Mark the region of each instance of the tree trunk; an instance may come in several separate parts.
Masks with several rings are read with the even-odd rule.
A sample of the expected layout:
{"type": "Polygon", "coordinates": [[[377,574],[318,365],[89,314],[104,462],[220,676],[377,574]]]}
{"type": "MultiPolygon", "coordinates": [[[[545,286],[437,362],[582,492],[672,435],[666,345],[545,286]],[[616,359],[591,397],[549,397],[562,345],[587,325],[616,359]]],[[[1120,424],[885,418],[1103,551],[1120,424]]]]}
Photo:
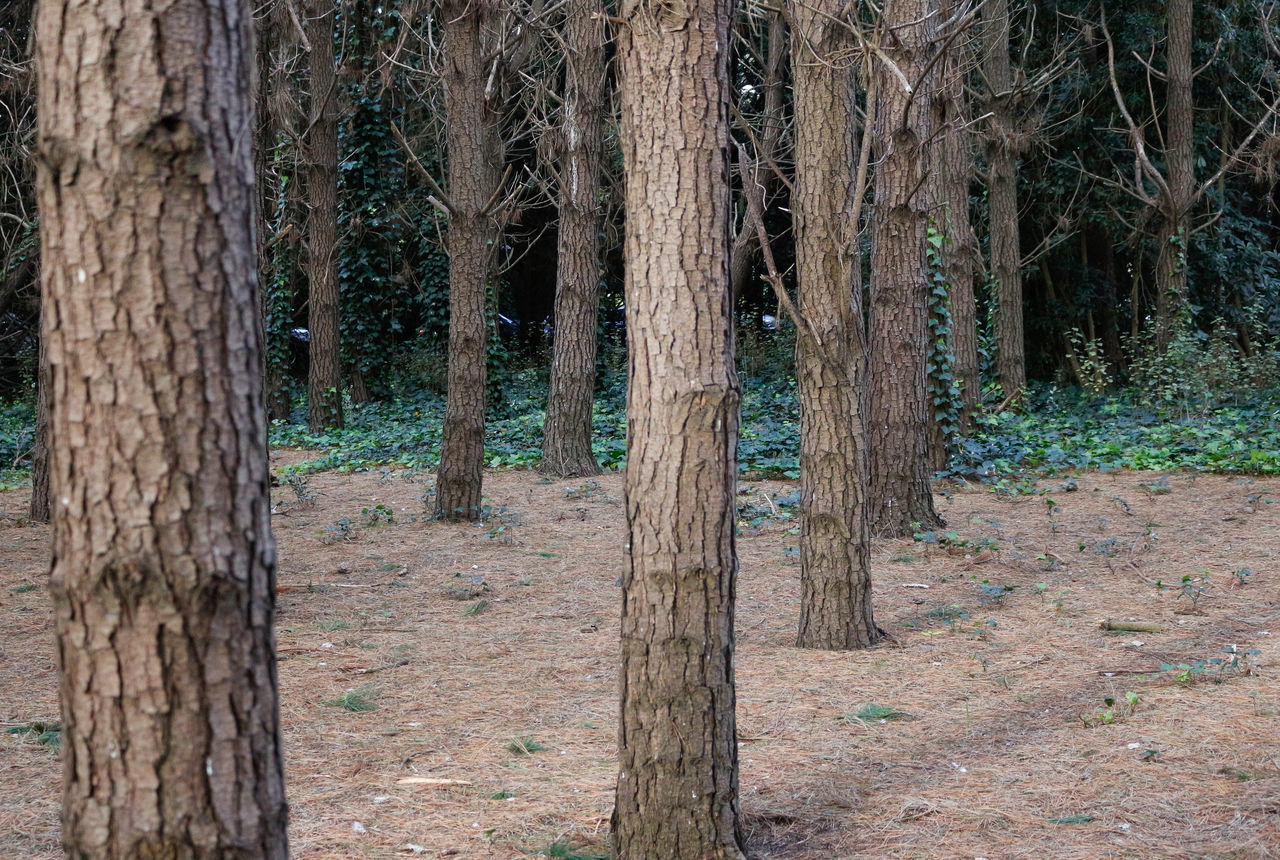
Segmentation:
{"type": "MultiPolygon", "coordinates": [[[[978,255],[977,244],[969,217],[969,187],[974,168],[972,137],[968,127],[968,103],[965,92],[965,73],[969,63],[970,52],[967,35],[961,35],[947,47],[941,66],[936,118],[944,131],[940,140],[941,199],[938,220],[940,229],[948,239],[943,257],[951,310],[951,336],[952,370],[962,398],[959,431],[965,433],[979,405],[981,396],[980,364],[977,343],[977,321],[974,287],[974,273],[978,255]]],[[[955,2],[948,0],[941,5],[940,17],[946,21],[955,13],[955,2]]]]}
{"type": "Polygon", "coordinates": [[[450,217],[446,243],[449,256],[450,303],[446,413],[443,426],[435,512],[439,518],[476,521],[480,516],[483,460],[487,347],[486,299],[494,252],[501,231],[488,208],[499,192],[503,154],[496,113],[486,94],[487,65],[482,36],[482,19],[488,11],[488,0],[446,0],[442,4],[445,67],[446,143],[448,162],[450,217]]]}
{"type": "Polygon", "coordinates": [[[682,5],[624,4],[618,39],[622,87],[621,134],[626,170],[626,305],[630,356],[626,504],[630,544],[629,564],[622,577],[620,767],[613,818],[614,848],[623,860],[660,857],[711,860],[744,858],[738,818],[733,606],[737,561],[734,535],[740,390],[736,373],[728,270],[730,191],[728,187],[730,0],[692,0],[682,5]]]}
{"type": "Polygon", "coordinates": [[[1019,233],[1017,187],[1017,161],[1020,149],[1017,120],[1013,113],[1013,82],[1009,52],[1010,21],[1008,0],[989,0],[980,7],[984,25],[983,73],[988,90],[986,109],[989,114],[987,144],[991,271],[996,297],[995,330],[998,378],[1006,396],[1013,397],[1026,386],[1020,239],[1019,233]]]}
{"type": "Polygon", "coordinates": [[[32,456],[32,492],[29,510],[29,520],[34,523],[49,523],[51,518],[49,448],[51,396],[46,339],[41,337],[38,351],[36,428],[32,456]]]}
{"type": "Polygon", "coordinates": [[[305,168],[309,210],[307,222],[307,261],[309,284],[309,339],[308,422],[312,433],[343,426],[341,357],[337,271],[337,208],[338,122],[336,70],[333,45],[335,0],[310,0],[307,4],[306,34],[310,44],[310,79],[312,106],[309,132],[306,142],[307,163],[305,168]]]}
{"type": "Polygon", "coordinates": [[[592,449],[592,413],[594,394],[600,260],[599,237],[605,89],[603,8],[598,0],[573,0],[567,8],[564,26],[566,74],[561,126],[562,150],[559,161],[559,227],[553,351],[540,472],[560,477],[582,477],[601,473],[592,449]]]}
{"type": "Polygon", "coordinates": [[[927,256],[929,206],[925,177],[931,161],[933,75],[925,75],[929,57],[933,19],[930,0],[889,0],[883,6],[881,26],[883,52],[916,88],[911,94],[883,60],[873,64],[876,92],[874,134],[876,165],[869,325],[871,398],[870,402],[871,524],[873,535],[908,536],[917,528],[935,528],[943,522],[934,509],[929,479],[929,437],[930,412],[926,373],[929,350],[927,256]]]}
{"type": "Polygon", "coordinates": [[[1186,320],[1188,309],[1187,253],[1189,245],[1189,217],[1195,196],[1192,44],[1193,32],[1193,0],[1170,0],[1166,5],[1167,47],[1167,69],[1166,157],[1169,193],[1161,202],[1163,220],[1157,234],[1158,251],[1156,269],[1156,345],[1162,351],[1186,320]]]}
{"type": "Polygon", "coordinates": [[[52,575],[62,707],[64,788],[62,841],[70,858],[287,857],[286,820],[273,635],[275,546],[271,535],[256,282],[250,90],[253,73],[249,6],[235,0],[182,0],[166,5],[127,0],[113,6],[42,0],[39,19],[39,135],[45,337],[52,383],[51,470],[54,507],[52,575]]]}
{"type": "Polygon", "coordinates": [[[795,183],[791,202],[795,220],[799,310],[807,325],[798,338],[796,366],[800,400],[801,532],[801,599],[798,646],[832,650],[868,647],[880,637],[872,612],[867,519],[868,470],[864,395],[866,362],[855,210],[860,196],[855,173],[855,116],[854,77],[848,61],[853,45],[852,35],[839,20],[840,0],[819,0],[814,5],[798,4],[791,7],[795,126],[795,183]]]}
{"type": "Polygon", "coordinates": [[[263,355],[267,420],[283,420],[289,417],[291,405],[285,385],[285,370],[278,358],[284,349],[272,347],[277,339],[287,335],[290,321],[276,319],[278,303],[273,249],[269,244],[272,234],[280,181],[273,168],[278,131],[278,122],[271,112],[271,96],[273,85],[280,85],[274,78],[279,73],[272,60],[272,48],[277,38],[271,11],[266,11],[257,21],[255,46],[257,53],[258,83],[255,107],[257,122],[255,145],[255,167],[257,178],[258,267],[263,327],[263,355]]]}

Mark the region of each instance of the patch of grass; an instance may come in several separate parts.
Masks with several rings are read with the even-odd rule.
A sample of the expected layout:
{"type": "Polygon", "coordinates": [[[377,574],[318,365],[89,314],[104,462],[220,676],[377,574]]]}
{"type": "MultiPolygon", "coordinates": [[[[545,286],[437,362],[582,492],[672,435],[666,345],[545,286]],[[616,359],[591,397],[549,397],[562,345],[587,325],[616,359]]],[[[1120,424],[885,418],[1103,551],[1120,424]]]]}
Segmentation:
{"type": "Polygon", "coordinates": [[[341,619],[324,619],[317,622],[317,626],[322,630],[329,632],[341,630],[350,629],[351,623],[341,619]]]}
{"type": "Polygon", "coordinates": [[[608,860],[610,853],[597,848],[586,846],[575,847],[571,842],[559,840],[550,845],[546,850],[546,856],[555,860],[608,860]]]}
{"type": "Polygon", "coordinates": [[[60,722],[41,722],[37,721],[22,725],[9,727],[4,730],[6,734],[15,735],[34,735],[37,742],[51,750],[59,750],[61,743],[61,727],[60,722]]]}
{"type": "Polygon", "coordinates": [[[953,621],[966,618],[968,614],[957,604],[950,604],[937,607],[929,610],[924,613],[925,617],[937,620],[946,621],[953,621]]]}
{"type": "Polygon", "coordinates": [[[853,713],[841,715],[840,720],[844,722],[853,722],[864,723],[882,721],[901,721],[914,719],[914,716],[893,706],[870,703],[863,706],[853,713]]]}
{"type": "Polygon", "coordinates": [[[377,710],[379,706],[373,701],[380,693],[375,687],[367,686],[351,691],[347,691],[335,699],[326,702],[329,706],[337,707],[350,712],[367,712],[377,710]]]}
{"type": "Polygon", "coordinates": [[[514,794],[505,790],[499,790],[490,795],[490,800],[506,800],[514,797],[514,794]]]}
{"type": "Polygon", "coordinates": [[[490,605],[490,601],[481,599],[470,604],[463,610],[463,614],[470,617],[478,616],[487,610],[490,605]]]}
{"type": "Polygon", "coordinates": [[[507,745],[507,750],[516,755],[528,755],[537,752],[543,751],[548,748],[531,736],[517,736],[510,741],[507,745]]]}
{"type": "Polygon", "coordinates": [[[10,589],[11,593],[15,594],[19,594],[31,592],[37,590],[39,586],[32,583],[27,583],[10,589]]]}
{"type": "Polygon", "coordinates": [[[1091,822],[1094,820],[1093,816],[1086,813],[1081,813],[1048,820],[1050,824],[1065,825],[1081,824],[1091,822]]]}

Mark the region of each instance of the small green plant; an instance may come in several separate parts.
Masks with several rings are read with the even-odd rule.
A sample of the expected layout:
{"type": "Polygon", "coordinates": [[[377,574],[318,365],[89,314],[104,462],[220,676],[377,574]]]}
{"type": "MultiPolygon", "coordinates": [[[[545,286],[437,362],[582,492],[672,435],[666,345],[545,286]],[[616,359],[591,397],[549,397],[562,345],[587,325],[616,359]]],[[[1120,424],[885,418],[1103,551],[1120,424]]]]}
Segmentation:
{"type": "Polygon", "coordinates": [[[1262,652],[1257,648],[1241,649],[1235,645],[1230,645],[1222,650],[1228,657],[1194,661],[1190,663],[1162,664],[1159,671],[1170,675],[1179,683],[1189,683],[1196,680],[1207,680],[1222,681],[1234,676],[1250,676],[1255,674],[1256,668],[1252,659],[1262,652]]]}
{"type": "Polygon", "coordinates": [[[998,606],[1003,605],[1004,600],[1007,595],[1018,588],[1019,586],[998,584],[993,584],[984,579],[980,586],[982,596],[981,600],[983,603],[994,604],[998,606]]]}
{"type": "Polygon", "coordinates": [[[588,479],[585,483],[575,488],[569,488],[564,491],[564,495],[566,499],[585,499],[605,495],[605,492],[599,482],[594,479],[588,479]]]}
{"type": "Polygon", "coordinates": [[[1082,718],[1085,726],[1110,725],[1134,712],[1140,699],[1139,695],[1133,691],[1126,691],[1121,699],[1109,696],[1104,698],[1103,705],[1097,708],[1094,713],[1082,718]]]}
{"type": "Polygon", "coordinates": [[[543,751],[548,748],[531,736],[517,736],[510,741],[507,745],[507,750],[513,754],[518,755],[528,755],[537,752],[543,751]]]}
{"type": "Polygon", "coordinates": [[[375,687],[365,686],[355,690],[347,691],[335,699],[329,700],[326,704],[351,712],[367,712],[377,710],[378,706],[374,701],[380,693],[375,687]]]}
{"type": "Polygon", "coordinates": [[[914,716],[909,713],[892,706],[871,703],[862,706],[855,712],[841,715],[838,719],[843,722],[869,723],[874,722],[902,721],[914,719],[914,716]]]}
{"type": "Polygon", "coordinates": [[[463,610],[463,614],[470,617],[478,616],[486,611],[490,605],[490,601],[481,599],[470,604],[463,610]]]}
{"type": "Polygon", "coordinates": [[[350,629],[351,623],[341,619],[328,618],[317,621],[317,626],[322,630],[329,632],[341,630],[350,629]]]}
{"type": "Polygon", "coordinates": [[[490,795],[490,800],[507,800],[513,798],[514,794],[505,790],[499,790],[490,795]]]}
{"type": "Polygon", "coordinates": [[[558,840],[547,847],[546,856],[552,860],[607,860],[611,855],[607,852],[587,846],[575,846],[570,842],[563,840],[558,840]]]}
{"type": "Polygon", "coordinates": [[[362,508],[361,514],[365,519],[365,524],[370,527],[376,527],[383,524],[390,524],[394,523],[394,513],[393,509],[383,504],[377,504],[371,508],[367,507],[362,508]]]}
{"type": "Polygon", "coordinates": [[[284,477],[285,483],[294,494],[295,498],[293,504],[301,506],[314,503],[317,497],[310,487],[307,475],[293,470],[284,477]]]}
{"type": "Polygon", "coordinates": [[[1210,577],[1206,572],[1199,575],[1184,574],[1181,578],[1179,592],[1179,599],[1188,598],[1191,603],[1191,614],[1199,614],[1198,601],[1205,596],[1211,583],[1210,577]]]}
{"type": "Polygon", "coordinates": [[[26,583],[10,589],[11,593],[16,594],[22,594],[37,590],[39,586],[33,583],[26,583]]]}
{"type": "Polygon", "coordinates": [[[344,517],[337,520],[333,526],[327,526],[319,532],[321,536],[321,542],[327,545],[340,542],[356,542],[359,538],[352,521],[344,517]]]}
{"type": "Polygon", "coordinates": [[[51,750],[58,750],[61,744],[61,723],[54,721],[48,722],[38,721],[21,725],[8,727],[4,730],[6,734],[15,735],[33,735],[39,744],[51,750]]]}

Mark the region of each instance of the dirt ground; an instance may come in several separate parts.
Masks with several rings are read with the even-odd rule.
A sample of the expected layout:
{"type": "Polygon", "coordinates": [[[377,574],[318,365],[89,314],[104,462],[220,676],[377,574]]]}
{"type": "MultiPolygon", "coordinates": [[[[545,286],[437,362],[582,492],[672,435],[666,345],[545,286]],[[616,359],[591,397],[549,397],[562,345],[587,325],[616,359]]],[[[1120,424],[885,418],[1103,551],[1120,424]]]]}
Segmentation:
{"type": "MultiPolygon", "coordinates": [[[[789,482],[742,482],[737,667],[741,802],[751,855],[758,858],[1258,858],[1280,856],[1280,480],[1140,473],[1084,474],[996,495],[987,487],[949,487],[937,502],[955,536],[937,541],[878,541],[874,547],[875,613],[891,641],[865,652],[827,653],[795,649],[799,565],[789,482]],[[1102,619],[1154,623],[1159,632],[1107,632],[1102,619]]],[[[615,773],[617,610],[625,540],[621,477],[551,482],[532,472],[495,472],[484,477],[490,516],[481,526],[431,523],[423,515],[431,474],[320,474],[277,489],[280,675],[293,852],[299,858],[570,856],[565,845],[590,858],[605,850],[615,773]]],[[[12,727],[58,717],[49,602],[43,589],[48,530],[23,524],[24,492],[0,493],[0,723],[12,727]]],[[[27,734],[0,736],[0,857],[56,858],[59,766],[55,755],[27,734]]],[[[277,468],[304,456],[287,451],[273,459],[277,468]]]]}

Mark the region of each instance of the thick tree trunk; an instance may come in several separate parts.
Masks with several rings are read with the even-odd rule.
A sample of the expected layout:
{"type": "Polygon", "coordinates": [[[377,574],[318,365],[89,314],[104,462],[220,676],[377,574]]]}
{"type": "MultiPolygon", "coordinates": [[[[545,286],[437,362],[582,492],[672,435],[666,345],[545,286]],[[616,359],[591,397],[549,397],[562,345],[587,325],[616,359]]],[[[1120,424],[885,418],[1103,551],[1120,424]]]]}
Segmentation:
{"type": "Polygon", "coordinates": [[[874,63],[876,94],[874,137],[877,162],[872,247],[869,328],[871,393],[870,397],[871,523],[873,534],[896,536],[910,535],[915,528],[935,528],[943,522],[934,509],[930,485],[929,434],[930,412],[926,373],[929,350],[929,317],[926,245],[930,204],[925,177],[931,166],[932,96],[935,76],[926,74],[933,22],[930,0],[891,0],[883,5],[881,29],[884,53],[916,87],[914,93],[907,92],[900,79],[883,61],[874,63]]]}
{"type": "Polygon", "coordinates": [[[574,0],[568,5],[564,26],[566,72],[561,131],[557,281],[554,312],[555,330],[540,472],[561,477],[579,477],[599,474],[600,469],[591,450],[600,272],[600,172],[603,155],[603,125],[605,102],[604,35],[603,8],[598,0],[574,0]]]}
{"type": "Polygon", "coordinates": [[[853,48],[851,32],[839,21],[840,0],[818,0],[814,5],[798,4],[791,7],[795,126],[795,184],[791,202],[795,218],[799,309],[808,327],[798,339],[796,369],[799,387],[801,426],[801,603],[797,646],[835,650],[868,647],[880,637],[872,613],[867,508],[868,469],[864,396],[866,361],[857,243],[854,76],[848,60],[853,48]]]}
{"type": "Polygon", "coordinates": [[[730,193],[727,178],[730,0],[693,0],[682,5],[624,4],[618,38],[622,93],[622,145],[626,168],[626,299],[630,356],[626,501],[631,555],[623,575],[620,760],[613,824],[614,848],[622,860],[744,858],[738,818],[733,606],[737,563],[734,533],[740,388],[736,372],[728,270],[730,193]]]}
{"type": "Polygon", "coordinates": [[[307,222],[307,267],[309,282],[309,338],[308,421],[312,433],[343,426],[341,358],[337,266],[337,217],[338,113],[336,71],[333,43],[335,0],[308,0],[306,30],[310,44],[310,76],[312,112],[306,143],[307,163],[305,169],[309,211],[307,222]]]}
{"type": "Polygon", "coordinates": [[[442,5],[445,64],[446,141],[451,212],[446,245],[449,256],[450,305],[446,412],[442,433],[441,459],[437,482],[435,515],[444,519],[477,520],[480,516],[483,460],[487,347],[486,299],[494,252],[500,231],[488,207],[492,204],[500,186],[503,152],[497,117],[486,95],[487,64],[482,36],[482,20],[488,9],[487,0],[447,0],[442,5]]]}
{"type": "Polygon", "coordinates": [[[1161,202],[1163,220],[1157,234],[1158,252],[1156,268],[1156,308],[1155,319],[1157,348],[1163,350],[1185,320],[1188,307],[1187,253],[1189,245],[1189,215],[1195,199],[1192,42],[1193,36],[1193,0],[1170,0],[1166,5],[1167,47],[1167,68],[1166,159],[1169,194],[1161,202]]]}
{"type": "Polygon", "coordinates": [[[1017,120],[1013,113],[1013,82],[1009,52],[1010,21],[1008,0],[988,0],[981,7],[984,34],[983,71],[988,89],[986,108],[989,114],[987,147],[990,226],[990,267],[996,295],[995,334],[997,358],[997,374],[1005,395],[1013,396],[1026,386],[1021,263],[1017,192],[1017,162],[1020,149],[1017,120]]]}
{"type": "Polygon", "coordinates": [[[140,0],[103,5],[44,0],[40,3],[39,201],[42,215],[44,331],[52,381],[51,471],[54,512],[51,589],[55,606],[63,727],[63,844],[71,858],[210,857],[284,858],[288,855],[273,634],[275,545],[271,536],[255,264],[252,145],[250,8],[237,0],[180,0],[162,7],[140,0]]]}
{"type": "Polygon", "coordinates": [[[35,523],[49,523],[51,517],[49,451],[50,415],[51,405],[50,378],[45,337],[41,337],[38,355],[37,374],[37,396],[36,429],[32,455],[32,491],[29,509],[29,520],[35,523]]]}

